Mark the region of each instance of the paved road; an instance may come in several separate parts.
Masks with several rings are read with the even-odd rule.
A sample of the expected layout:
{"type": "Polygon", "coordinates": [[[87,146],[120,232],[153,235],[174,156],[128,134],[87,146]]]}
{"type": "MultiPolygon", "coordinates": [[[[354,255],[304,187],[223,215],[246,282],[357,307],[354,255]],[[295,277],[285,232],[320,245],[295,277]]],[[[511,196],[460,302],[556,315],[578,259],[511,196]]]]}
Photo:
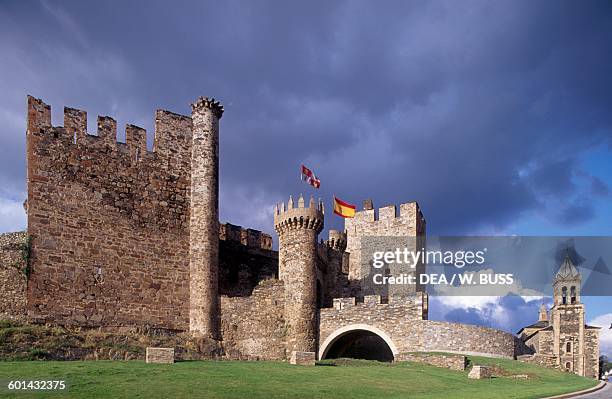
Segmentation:
{"type": "Polygon", "coordinates": [[[612,382],[608,382],[606,387],[602,389],[592,393],[584,395],[574,397],[574,398],[579,399],[612,399],[612,382]]]}

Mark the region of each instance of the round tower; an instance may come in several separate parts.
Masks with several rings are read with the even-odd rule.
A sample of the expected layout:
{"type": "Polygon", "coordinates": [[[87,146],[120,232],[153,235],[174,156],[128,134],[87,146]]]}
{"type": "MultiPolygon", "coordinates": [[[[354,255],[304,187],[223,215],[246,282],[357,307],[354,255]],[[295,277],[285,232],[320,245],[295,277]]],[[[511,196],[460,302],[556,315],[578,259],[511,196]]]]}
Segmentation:
{"type": "Polygon", "coordinates": [[[322,202],[316,203],[312,197],[307,207],[303,198],[300,194],[296,208],[291,196],[285,209],[285,204],[275,207],[274,221],[275,229],[279,237],[279,279],[284,282],[285,302],[285,317],[288,327],[288,337],[287,348],[289,354],[296,351],[316,352],[317,336],[317,294],[316,279],[318,236],[324,225],[324,212],[322,202]]]}
{"type": "Polygon", "coordinates": [[[194,336],[220,339],[220,312],[218,292],[219,218],[218,211],[219,151],[219,120],[223,113],[223,106],[217,101],[201,96],[192,106],[193,136],[191,162],[190,240],[190,301],[189,308],[190,330],[194,336]]]}

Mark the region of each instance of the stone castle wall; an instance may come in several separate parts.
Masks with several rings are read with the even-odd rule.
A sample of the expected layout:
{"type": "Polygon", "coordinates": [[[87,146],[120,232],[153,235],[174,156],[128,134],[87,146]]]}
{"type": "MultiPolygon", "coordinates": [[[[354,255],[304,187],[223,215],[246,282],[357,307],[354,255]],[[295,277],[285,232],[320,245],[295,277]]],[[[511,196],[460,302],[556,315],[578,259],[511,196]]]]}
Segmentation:
{"type": "Polygon", "coordinates": [[[28,311],[33,320],[90,326],[103,325],[143,325],[184,330],[188,325],[189,281],[189,245],[188,236],[189,210],[191,118],[164,111],[156,111],[154,152],[146,152],[146,136],[144,130],[128,124],[125,144],[116,142],[116,122],[110,117],[98,117],[98,136],[87,135],[85,112],[66,109],[64,115],[64,127],[51,127],[50,107],[39,100],[28,97],[27,159],[28,163],[28,232],[32,238],[32,256],[33,270],[28,287],[28,311]]]}
{"type": "Polygon", "coordinates": [[[258,283],[265,280],[278,278],[278,252],[269,249],[254,247],[241,242],[222,239],[219,244],[219,294],[234,297],[235,296],[249,296],[258,283]]]}
{"type": "Polygon", "coordinates": [[[350,326],[370,326],[384,332],[394,344],[399,352],[405,352],[418,351],[422,345],[423,331],[413,327],[423,319],[423,313],[427,303],[426,295],[418,293],[411,297],[392,297],[388,299],[388,303],[383,303],[381,296],[365,296],[362,303],[356,302],[356,298],[335,298],[333,308],[325,308],[320,310],[320,354],[327,349],[324,344],[340,329],[350,326]]]}
{"type": "MultiPolygon", "coordinates": [[[[264,233],[248,228],[249,233],[262,238],[262,241],[245,240],[247,230],[235,225],[221,224],[220,241],[220,265],[219,286],[221,295],[229,297],[249,297],[260,282],[277,279],[278,271],[278,252],[271,250],[271,237],[264,233]],[[225,234],[226,227],[240,234],[225,234]]],[[[26,310],[26,277],[23,271],[22,248],[28,238],[26,232],[0,234],[0,319],[25,319],[27,314],[26,310]]]]}
{"type": "MultiPolygon", "coordinates": [[[[116,142],[116,122],[110,117],[98,117],[98,135],[86,133],[86,112],[65,108],[63,127],[51,127],[51,108],[40,100],[28,97],[27,151],[28,171],[28,233],[32,238],[31,264],[32,270],[27,292],[28,312],[32,321],[89,326],[148,326],[185,331],[189,325],[189,220],[190,202],[191,118],[166,111],[156,111],[153,151],[147,151],[145,130],[131,125],[126,127],[126,143],[116,142]]],[[[220,225],[220,287],[228,287],[232,284],[223,280],[236,277],[235,270],[248,276],[239,292],[220,291],[232,295],[249,293],[259,280],[272,275],[277,255],[271,248],[271,237],[260,232],[238,228],[240,242],[235,238],[236,226],[220,225]]]]}
{"type": "MultiPolygon", "coordinates": [[[[319,243],[317,250],[318,254],[317,267],[317,278],[321,285],[321,294],[319,300],[319,307],[332,307],[334,298],[346,297],[362,297],[360,288],[358,284],[351,286],[351,282],[348,278],[348,259],[349,255],[345,252],[346,244],[346,234],[335,230],[331,230],[329,239],[319,243]]],[[[358,283],[358,281],[353,281],[353,283],[358,283]]]]}
{"type": "Polygon", "coordinates": [[[234,359],[262,359],[277,360],[286,359],[288,355],[286,351],[287,331],[284,316],[284,286],[282,281],[272,279],[262,281],[253,291],[252,296],[242,297],[221,296],[221,313],[222,317],[221,326],[224,348],[227,356],[234,359]]]}
{"type": "Polygon", "coordinates": [[[0,234],[0,319],[24,319],[26,315],[26,289],[27,285],[25,268],[26,264],[23,258],[23,254],[27,252],[27,235],[23,232],[16,233],[0,234]]]}
{"type": "Polygon", "coordinates": [[[524,347],[518,338],[508,332],[480,326],[427,320],[422,316],[426,314],[427,298],[425,294],[418,293],[412,297],[390,297],[387,303],[381,303],[380,296],[366,296],[363,303],[356,303],[354,298],[345,298],[335,299],[333,308],[320,309],[320,355],[325,351],[327,342],[349,326],[354,326],[354,329],[373,328],[375,333],[382,332],[387,336],[397,351],[396,357],[408,352],[446,352],[512,358],[523,353],[524,347]]]}

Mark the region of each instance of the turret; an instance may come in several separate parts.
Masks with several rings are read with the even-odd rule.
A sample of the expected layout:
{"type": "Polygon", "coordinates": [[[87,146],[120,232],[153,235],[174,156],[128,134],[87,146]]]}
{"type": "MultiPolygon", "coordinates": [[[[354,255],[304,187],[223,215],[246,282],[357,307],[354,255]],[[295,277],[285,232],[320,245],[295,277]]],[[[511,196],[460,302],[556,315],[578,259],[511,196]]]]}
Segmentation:
{"type": "Polygon", "coordinates": [[[193,133],[192,142],[191,169],[190,239],[190,330],[194,336],[220,339],[220,309],[218,293],[219,231],[218,198],[219,162],[219,120],[223,113],[223,108],[217,100],[200,97],[192,106],[193,133]]]}
{"type": "Polygon", "coordinates": [[[538,321],[543,322],[541,321],[545,321],[547,322],[549,320],[547,307],[546,306],[545,304],[542,304],[539,311],[539,316],[538,321]]]}
{"type": "Polygon", "coordinates": [[[304,198],[300,195],[296,207],[291,196],[286,207],[284,203],[275,207],[274,218],[275,229],[279,237],[279,279],[283,280],[285,288],[285,317],[288,327],[288,337],[287,348],[289,354],[296,351],[316,352],[317,332],[317,288],[316,279],[318,235],[324,226],[323,204],[310,199],[308,206],[305,206],[304,198]]]}

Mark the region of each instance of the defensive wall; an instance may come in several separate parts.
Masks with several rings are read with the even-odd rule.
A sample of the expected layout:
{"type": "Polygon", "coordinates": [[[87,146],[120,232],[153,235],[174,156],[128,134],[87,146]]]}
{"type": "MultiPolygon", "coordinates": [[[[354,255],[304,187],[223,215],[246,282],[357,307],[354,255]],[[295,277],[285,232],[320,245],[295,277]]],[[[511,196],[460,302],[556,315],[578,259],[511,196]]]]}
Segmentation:
{"type": "Polygon", "coordinates": [[[16,233],[0,234],[0,319],[24,319],[26,316],[26,298],[25,294],[27,283],[27,277],[28,271],[26,270],[27,252],[27,235],[23,232],[16,233]]]}
{"type": "MultiPolygon", "coordinates": [[[[220,224],[220,258],[219,291],[222,296],[237,297],[245,297],[251,295],[254,289],[260,282],[276,278],[278,271],[278,252],[271,250],[271,237],[259,231],[229,224],[220,224]],[[225,235],[226,226],[235,233],[225,235]]],[[[24,258],[28,258],[28,234],[24,232],[0,234],[0,319],[25,319],[27,315],[27,279],[26,262],[24,258]]],[[[131,323],[126,325],[136,326],[140,324],[131,323]]],[[[31,264],[32,270],[37,266],[31,264]]],[[[154,327],[164,327],[152,325],[154,327]]]]}
{"type": "Polygon", "coordinates": [[[363,302],[356,302],[356,298],[342,298],[334,300],[334,307],[321,309],[320,314],[320,343],[318,351],[319,358],[324,358],[331,347],[339,338],[354,331],[363,330],[372,332],[382,338],[390,348],[396,360],[401,360],[411,352],[445,352],[511,358],[523,353],[520,342],[513,334],[504,331],[473,325],[426,320],[427,302],[427,294],[417,293],[408,297],[390,297],[386,302],[379,296],[365,296],[363,302]]]}
{"type": "MultiPolygon", "coordinates": [[[[51,107],[36,98],[28,97],[27,145],[28,213],[28,235],[31,239],[30,260],[31,272],[27,286],[27,309],[31,321],[94,326],[146,325],[176,330],[186,330],[189,319],[189,234],[190,172],[192,121],[190,117],[162,110],[156,111],[153,150],[148,152],[145,130],[133,125],[126,125],[126,143],[117,142],[117,127],[114,118],[99,116],[97,136],[87,133],[87,112],[69,108],[64,108],[64,126],[51,126],[51,107]]],[[[274,276],[278,254],[272,249],[272,237],[258,231],[231,225],[220,225],[220,295],[248,295],[259,280],[274,276]]]]}
{"type": "Polygon", "coordinates": [[[126,143],[118,143],[116,121],[109,117],[98,117],[98,135],[88,135],[85,111],[64,108],[64,126],[51,126],[51,108],[38,99],[28,97],[28,120],[27,124],[28,234],[32,237],[31,260],[33,266],[28,286],[28,312],[31,319],[40,322],[53,321],[61,324],[98,325],[148,325],[180,330],[187,326],[189,295],[189,207],[191,118],[161,110],[156,112],[153,152],[147,151],[145,130],[132,125],[126,125],[126,143]]]}
{"type": "Polygon", "coordinates": [[[275,279],[261,281],[253,291],[252,295],[243,297],[221,297],[221,327],[224,349],[227,356],[231,358],[250,360],[269,359],[286,359],[289,355],[286,350],[287,340],[287,328],[285,323],[284,310],[285,303],[283,282],[275,279]]]}

